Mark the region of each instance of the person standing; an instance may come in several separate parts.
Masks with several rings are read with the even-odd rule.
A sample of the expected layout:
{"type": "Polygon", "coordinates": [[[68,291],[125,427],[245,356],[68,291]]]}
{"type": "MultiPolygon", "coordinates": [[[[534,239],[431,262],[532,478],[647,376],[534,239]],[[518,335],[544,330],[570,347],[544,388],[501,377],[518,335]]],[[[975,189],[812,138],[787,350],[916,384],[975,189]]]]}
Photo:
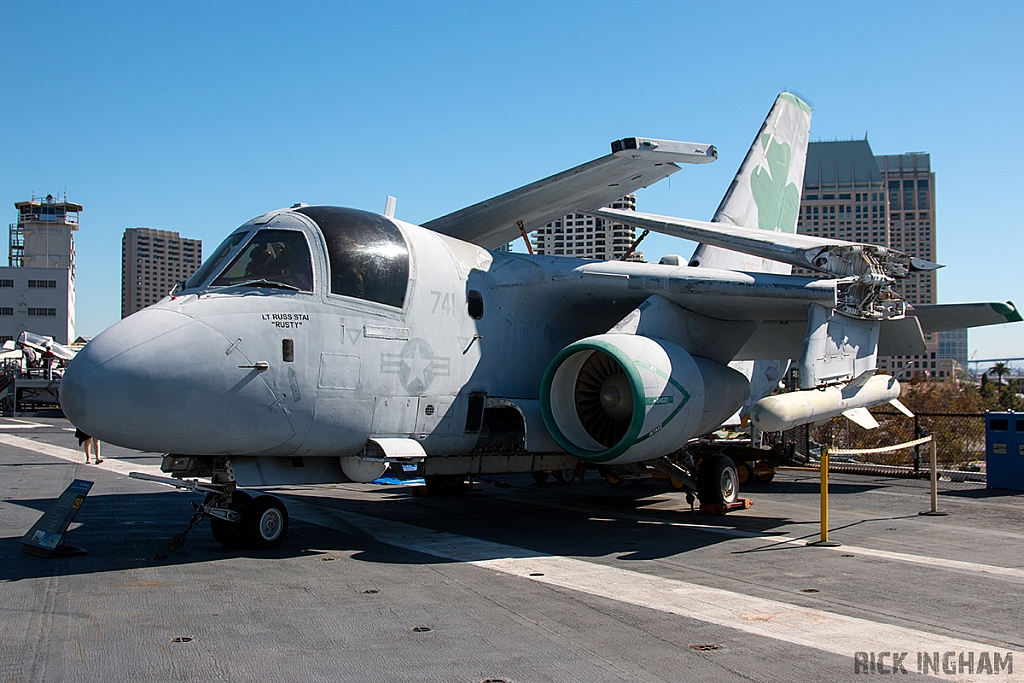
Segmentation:
{"type": "Polygon", "coordinates": [[[53,367],[56,357],[52,349],[52,342],[47,342],[41,355],[45,374],[45,379],[52,380],[53,367]]]}
{"type": "Polygon", "coordinates": [[[94,451],[96,464],[103,462],[100,456],[100,443],[99,439],[95,438],[76,428],[75,436],[79,441],[80,446],[84,449],[87,464],[89,463],[90,453],[94,451]]]}

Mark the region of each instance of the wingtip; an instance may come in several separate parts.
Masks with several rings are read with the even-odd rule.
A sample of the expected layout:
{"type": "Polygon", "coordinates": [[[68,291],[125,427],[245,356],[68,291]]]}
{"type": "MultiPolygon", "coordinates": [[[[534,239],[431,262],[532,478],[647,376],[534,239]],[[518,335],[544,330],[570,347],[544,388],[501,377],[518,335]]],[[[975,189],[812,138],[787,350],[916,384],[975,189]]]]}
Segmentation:
{"type": "Polygon", "coordinates": [[[1016,307],[1012,302],[1008,301],[1005,304],[1001,303],[995,303],[991,304],[994,311],[1004,317],[1008,323],[1015,322],[1022,322],[1024,319],[1016,307]]]}
{"type": "Polygon", "coordinates": [[[943,264],[932,262],[914,257],[911,257],[910,261],[911,265],[911,270],[916,271],[930,271],[945,267],[943,264]]]}

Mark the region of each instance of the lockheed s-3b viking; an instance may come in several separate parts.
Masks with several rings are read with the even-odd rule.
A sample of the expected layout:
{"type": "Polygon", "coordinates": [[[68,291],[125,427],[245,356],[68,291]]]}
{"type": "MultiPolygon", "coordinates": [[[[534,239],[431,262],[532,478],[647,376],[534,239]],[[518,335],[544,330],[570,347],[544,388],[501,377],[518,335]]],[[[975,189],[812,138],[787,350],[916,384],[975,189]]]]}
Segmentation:
{"type": "Polygon", "coordinates": [[[606,156],[424,224],[414,225],[394,218],[392,203],[383,215],[347,208],[299,205],[266,213],[235,229],[182,287],[96,336],[71,362],[63,379],[60,401],[70,421],[96,438],[126,447],[166,453],[162,466],[175,483],[208,493],[202,506],[220,543],[275,547],[287,534],[287,509],[269,494],[253,498],[239,487],[375,480],[392,463],[414,463],[432,490],[458,487],[471,474],[564,471],[583,461],[611,468],[641,461],[662,470],[704,502],[730,503],[736,496],[737,472],[723,453],[686,458],[686,444],[742,412],[756,428],[771,431],[843,414],[870,423],[866,408],[898,398],[897,380],[876,373],[876,356],[924,353],[923,333],[1021,320],[1013,304],[958,304],[908,308],[891,285],[913,271],[939,267],[886,247],[795,234],[812,110],[796,96],[785,92],[776,101],[710,223],[602,208],[681,169],[678,164],[713,162],[718,152],[710,145],[637,138],[616,141],[606,156]],[[508,253],[488,250],[573,212],[699,241],[688,264],[675,257],[647,263],[508,253]],[[799,363],[800,391],[770,397],[790,360],[799,363]],[[819,277],[792,276],[793,265],[821,273],[819,277]]]}

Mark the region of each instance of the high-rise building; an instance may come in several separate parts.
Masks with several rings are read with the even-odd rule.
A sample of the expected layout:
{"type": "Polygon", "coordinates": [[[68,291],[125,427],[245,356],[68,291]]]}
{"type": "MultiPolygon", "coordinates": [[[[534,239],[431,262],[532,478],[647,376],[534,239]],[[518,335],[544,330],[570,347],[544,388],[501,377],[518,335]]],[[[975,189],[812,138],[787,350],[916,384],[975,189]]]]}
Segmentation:
{"type": "Polygon", "coordinates": [[[24,331],[52,337],[57,343],[67,344],[75,339],[75,256],[74,233],[79,227],[79,215],[83,206],[48,196],[43,199],[35,199],[14,203],[18,213],[17,222],[9,225],[9,265],[0,269],[0,342],[15,339],[24,331]]]}
{"type": "Polygon", "coordinates": [[[951,369],[955,372],[958,370],[963,373],[967,373],[969,360],[968,345],[968,329],[959,329],[957,330],[941,331],[937,333],[938,355],[939,362],[950,360],[956,363],[951,369]]]}
{"type": "MultiPolygon", "coordinates": [[[[889,247],[931,262],[936,261],[935,222],[935,177],[930,168],[930,156],[926,153],[874,156],[868,140],[813,142],[809,144],[798,224],[799,233],[889,247]]],[[[916,375],[944,378],[952,375],[953,362],[940,353],[937,335],[927,334],[926,339],[927,352],[923,355],[879,357],[879,367],[897,377],[906,378],[916,375]]],[[[936,271],[918,271],[893,286],[909,304],[935,304],[937,297],[936,271]]],[[[795,274],[811,275],[811,271],[795,268],[795,274]]]]}
{"type": "MultiPolygon", "coordinates": [[[[883,155],[875,157],[887,191],[890,223],[890,247],[913,256],[934,262],[936,258],[934,218],[935,214],[935,202],[934,197],[935,177],[930,168],[930,155],[926,153],[908,153],[900,155],[883,155]]],[[[910,304],[934,304],[936,300],[936,271],[919,271],[896,283],[895,289],[910,304]]]]}
{"type": "MultiPolygon", "coordinates": [[[[635,240],[635,228],[584,214],[568,214],[560,219],[552,222],[534,232],[532,238],[534,248],[537,254],[559,255],[606,260],[622,258],[633,244],[635,240]]],[[[611,208],[632,211],[636,211],[636,194],[629,194],[611,204],[611,208]]],[[[643,261],[643,252],[634,252],[627,260],[636,261],[643,261]]]]}
{"type": "Polygon", "coordinates": [[[202,260],[202,244],[200,240],[181,238],[177,232],[140,227],[126,229],[122,240],[122,319],[131,314],[164,298],[176,283],[185,281],[197,270],[202,260]]]}

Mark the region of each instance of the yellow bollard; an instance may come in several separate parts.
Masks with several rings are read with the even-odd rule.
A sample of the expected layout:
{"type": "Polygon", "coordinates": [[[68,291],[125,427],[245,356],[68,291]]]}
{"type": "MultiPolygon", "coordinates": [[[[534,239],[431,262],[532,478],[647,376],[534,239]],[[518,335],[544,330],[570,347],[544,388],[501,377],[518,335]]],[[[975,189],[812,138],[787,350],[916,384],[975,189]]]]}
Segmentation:
{"type": "Polygon", "coordinates": [[[813,542],[808,542],[807,546],[824,547],[834,547],[841,546],[841,543],[828,540],[828,472],[829,460],[828,447],[822,446],[821,452],[820,471],[820,540],[813,542]]]}
{"type": "Polygon", "coordinates": [[[949,513],[937,509],[937,445],[933,434],[930,443],[930,459],[931,465],[930,484],[931,506],[930,510],[919,513],[920,515],[931,516],[945,516],[949,513]]]}

